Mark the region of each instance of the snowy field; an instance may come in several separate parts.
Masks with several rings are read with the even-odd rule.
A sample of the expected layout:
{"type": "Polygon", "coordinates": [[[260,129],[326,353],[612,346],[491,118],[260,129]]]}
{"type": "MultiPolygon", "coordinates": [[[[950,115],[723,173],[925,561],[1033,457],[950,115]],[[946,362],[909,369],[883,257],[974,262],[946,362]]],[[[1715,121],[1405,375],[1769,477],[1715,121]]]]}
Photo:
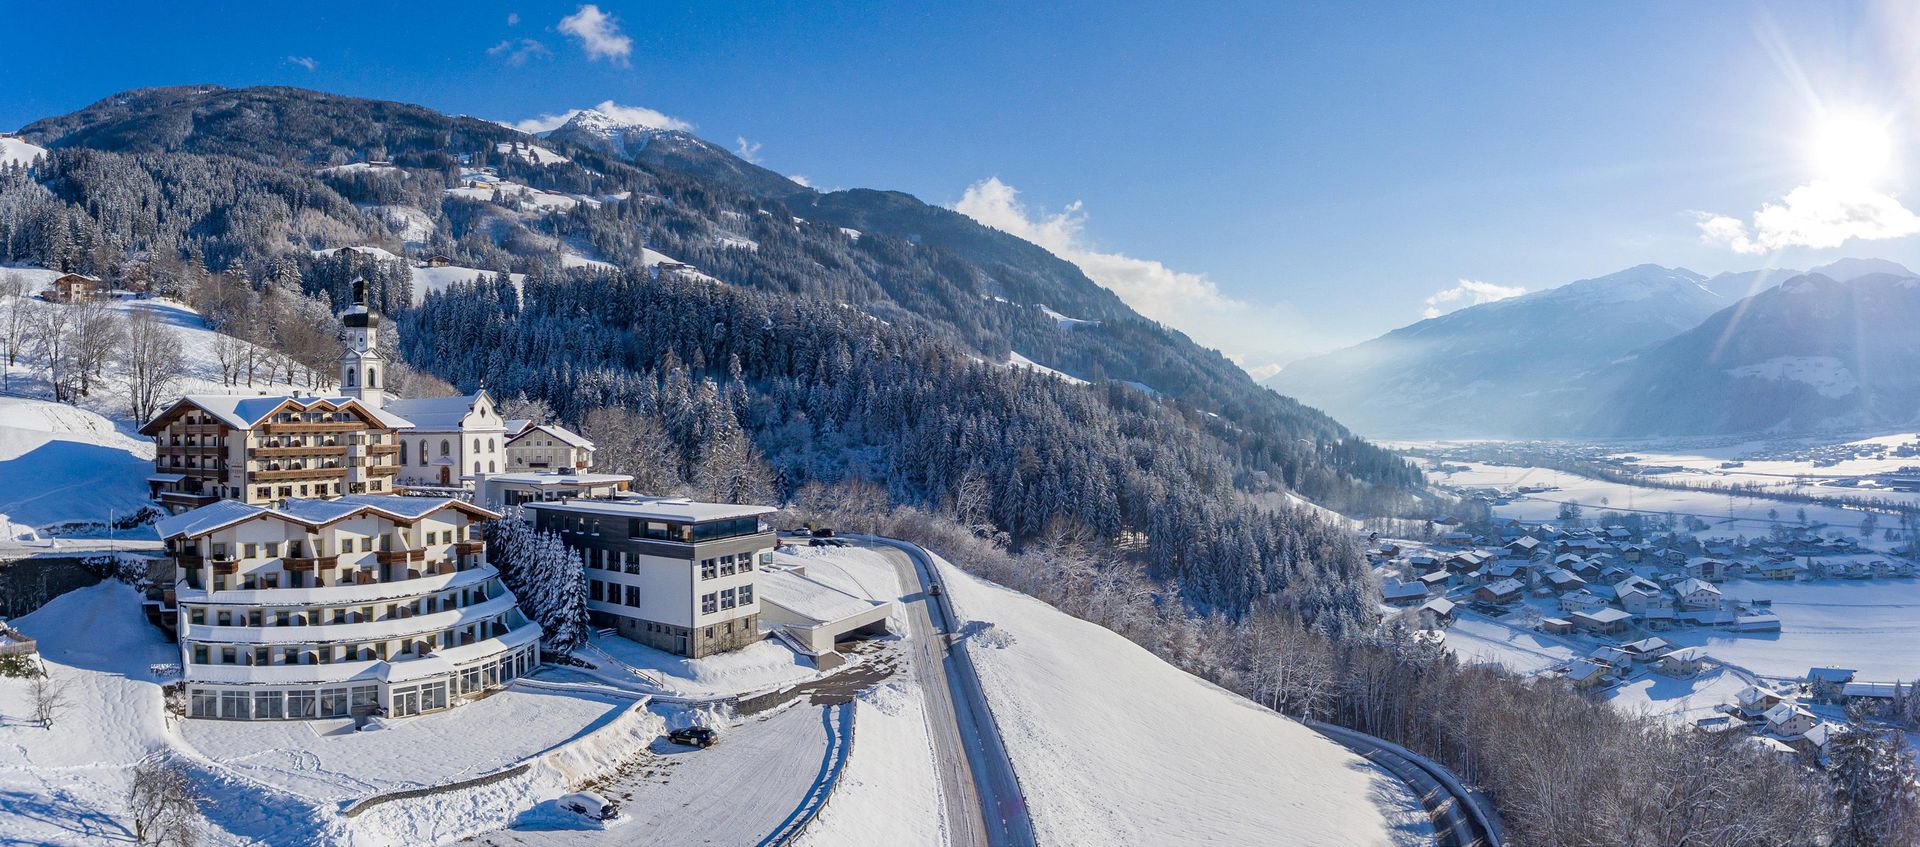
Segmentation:
{"type": "Polygon", "coordinates": [[[1581,649],[1577,642],[1489,619],[1472,612],[1462,611],[1454,624],[1445,630],[1445,642],[1463,662],[1499,665],[1518,673],[1529,674],[1538,673],[1566,663],[1585,654],[1592,648],[1581,649]]]}
{"type": "Polygon", "coordinates": [[[942,562],[942,580],[960,617],[992,624],[987,630],[976,626],[963,643],[974,658],[997,722],[1006,738],[1042,844],[1184,844],[1353,845],[1427,844],[1432,837],[1429,821],[1403,783],[1301,725],[1172,667],[1122,637],[1015,592],[974,578],[942,562]]]}
{"type": "MultiPolygon", "coordinates": [[[[1798,527],[1797,512],[1801,504],[1694,491],[1664,489],[1608,482],[1548,469],[1449,461],[1448,465],[1466,465],[1470,470],[1432,474],[1433,481],[1449,486],[1511,488],[1518,486],[1555,486],[1558,490],[1529,495],[1493,508],[1495,516],[1531,522],[1549,522],[1556,519],[1563,504],[1578,503],[1589,518],[1602,511],[1654,513],[1696,517],[1712,525],[1700,536],[1765,536],[1775,524],[1798,527]]],[[[1856,534],[1864,511],[1808,504],[1804,506],[1809,521],[1856,534]]],[[[1876,535],[1871,544],[1883,546],[1887,543],[1876,535]]],[[[1881,516],[1882,527],[1893,522],[1885,516],[1881,516]]]]}
{"type": "Polygon", "coordinates": [[[615,658],[621,664],[647,672],[649,681],[661,683],[674,695],[695,698],[720,697],[770,689],[815,678],[821,675],[806,659],[775,640],[763,640],[744,648],[697,659],[682,657],[617,636],[595,635],[591,640],[593,647],[615,658]]]}
{"type": "Polygon", "coordinates": [[[1836,666],[1856,669],[1862,681],[1920,681],[1920,580],[1829,581],[1807,583],[1732,581],[1722,586],[1727,597],[1740,600],[1769,599],[1781,620],[1781,633],[1734,633],[1708,629],[1683,629],[1662,635],[1678,645],[1705,647],[1711,656],[1765,676],[1801,677],[1814,666],[1836,666]]]}
{"type": "Polygon", "coordinates": [[[1650,672],[1641,672],[1607,693],[1607,700],[1622,712],[1688,721],[1717,714],[1717,705],[1735,702],[1735,694],[1750,683],[1732,670],[1722,668],[1708,671],[1693,679],[1681,679],[1650,672]]]}

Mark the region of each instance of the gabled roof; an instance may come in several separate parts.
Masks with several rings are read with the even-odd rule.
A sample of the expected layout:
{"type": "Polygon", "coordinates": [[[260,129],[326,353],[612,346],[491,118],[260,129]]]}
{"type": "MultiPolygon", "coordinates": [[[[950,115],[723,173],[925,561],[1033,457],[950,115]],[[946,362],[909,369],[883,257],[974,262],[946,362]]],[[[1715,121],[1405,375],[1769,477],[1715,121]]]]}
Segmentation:
{"type": "Polygon", "coordinates": [[[1621,649],[1631,652],[1644,654],[1672,648],[1671,643],[1662,638],[1656,637],[1651,637],[1645,639],[1620,645],[1621,649]]]}
{"type": "Polygon", "coordinates": [[[1688,578],[1677,583],[1673,589],[1682,596],[1700,592],[1705,592],[1717,595],[1721,594],[1721,590],[1712,583],[1695,578],[1688,578]]]}
{"type": "Polygon", "coordinates": [[[572,447],[588,450],[596,449],[592,442],[564,427],[554,424],[529,424],[516,431],[509,427],[508,444],[536,432],[544,432],[550,436],[572,447]]]}
{"type": "Polygon", "coordinates": [[[1810,669],[1808,676],[1810,680],[1834,683],[1843,683],[1852,679],[1858,671],[1851,669],[1828,667],[1816,667],[1810,669]]]}
{"type": "Polygon", "coordinates": [[[164,518],[155,524],[162,541],[179,537],[200,537],[223,528],[258,517],[271,517],[316,528],[367,512],[375,512],[392,519],[412,522],[450,507],[485,520],[498,519],[500,514],[455,498],[363,494],[344,496],[330,500],[308,499],[289,499],[283,509],[252,505],[235,500],[221,500],[185,513],[164,518]]]}
{"type": "Polygon", "coordinates": [[[1427,587],[1419,582],[1414,583],[1392,584],[1382,585],[1381,590],[1382,597],[1387,600],[1408,599],[1427,596],[1427,587]]]}
{"type": "Polygon", "coordinates": [[[473,394],[447,397],[389,399],[384,403],[385,408],[412,421],[415,429],[433,431],[450,431],[460,429],[464,418],[471,413],[479,400],[486,392],[482,390],[473,394]]]}
{"type": "Polygon", "coordinates": [[[1484,589],[1498,595],[1502,594],[1517,593],[1524,590],[1524,584],[1514,579],[1503,579],[1485,586],[1484,589]]]}
{"type": "Polygon", "coordinates": [[[1600,608],[1579,610],[1571,613],[1570,617],[1579,620],[1585,620],[1601,624],[1608,624],[1623,621],[1631,618],[1632,614],[1621,609],[1610,607],[1602,607],[1600,608]]]}
{"type": "Polygon", "coordinates": [[[408,429],[415,425],[404,417],[363,403],[357,399],[344,397],[304,397],[285,395],[202,394],[182,396],[141,428],[141,435],[157,434],[166,422],[188,407],[196,408],[234,429],[251,430],[285,407],[296,411],[323,410],[352,410],[363,414],[369,419],[388,429],[408,429]]]}
{"type": "Polygon", "coordinates": [[[1455,607],[1455,603],[1445,598],[1433,598],[1422,604],[1421,608],[1443,616],[1453,614],[1455,607]]]}

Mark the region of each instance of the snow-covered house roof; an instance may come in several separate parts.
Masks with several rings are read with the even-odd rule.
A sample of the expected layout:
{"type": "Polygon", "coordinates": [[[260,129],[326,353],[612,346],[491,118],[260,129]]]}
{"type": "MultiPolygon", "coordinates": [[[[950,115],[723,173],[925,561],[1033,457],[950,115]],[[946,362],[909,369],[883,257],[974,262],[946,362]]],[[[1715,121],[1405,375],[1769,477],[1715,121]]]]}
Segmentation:
{"type": "Polygon", "coordinates": [[[1751,707],[1766,702],[1776,702],[1782,699],[1782,695],[1778,692],[1755,685],[1748,685],[1735,694],[1736,703],[1744,707],[1751,707]]]}
{"type": "Polygon", "coordinates": [[[1656,636],[1620,645],[1622,650],[1644,655],[1672,649],[1671,643],[1662,638],[1656,636]]]}
{"type": "Polygon", "coordinates": [[[1851,669],[1828,667],[1815,667],[1810,669],[1807,676],[1809,680],[1834,684],[1842,684],[1852,680],[1858,671],[1851,669]]]}
{"type": "Polygon", "coordinates": [[[1383,584],[1381,588],[1382,598],[1388,601],[1416,599],[1427,595],[1429,589],[1423,584],[1416,582],[1412,583],[1383,584]]]}
{"type": "Polygon", "coordinates": [[[555,424],[533,424],[529,422],[519,421],[523,425],[516,430],[512,425],[516,422],[509,422],[508,439],[509,444],[535,432],[542,432],[572,447],[588,450],[595,449],[594,443],[566,428],[555,424]]]}
{"type": "Polygon", "coordinates": [[[1495,595],[1503,595],[1517,593],[1525,589],[1524,584],[1514,579],[1503,579],[1485,586],[1483,589],[1495,595]]]}
{"type": "Polygon", "coordinates": [[[1695,578],[1688,578],[1681,581],[1674,586],[1674,590],[1681,596],[1686,596],[1698,593],[1706,593],[1716,595],[1722,594],[1719,587],[1710,582],[1695,578]]]}
{"type": "Polygon", "coordinates": [[[861,614],[886,603],[852,594],[807,575],[797,568],[770,568],[762,571],[757,579],[760,599],[819,622],[837,621],[861,614]]]}
{"type": "Polygon", "coordinates": [[[239,395],[204,394],[183,396],[140,429],[142,435],[157,434],[174,415],[188,407],[196,408],[234,429],[251,430],[284,408],[302,412],[314,410],[328,411],[343,410],[357,411],[386,429],[410,429],[416,425],[404,416],[345,397],[304,397],[284,395],[239,395]]]}
{"type": "Polygon", "coordinates": [[[1611,607],[1601,607],[1603,608],[1585,609],[1572,612],[1569,616],[1577,621],[1585,621],[1598,624],[1610,624],[1630,619],[1632,614],[1622,609],[1611,607]]]}
{"type": "Polygon", "coordinates": [[[526,504],[527,508],[547,509],[584,513],[615,514],[624,516],[691,523],[768,515],[776,512],[775,507],[699,502],[684,498],[654,497],[630,497],[611,500],[569,500],[526,504]]]}
{"type": "Polygon", "coordinates": [[[1609,669],[1605,666],[1584,660],[1576,660],[1571,665],[1566,674],[1568,679],[1577,682],[1583,682],[1597,679],[1606,675],[1609,669]]]}
{"type": "Polygon", "coordinates": [[[1768,709],[1763,716],[1770,725],[1777,725],[1785,723],[1796,718],[1815,719],[1814,713],[1797,703],[1789,702],[1781,702],[1768,709]]]}
{"type": "Polygon", "coordinates": [[[1445,616],[1453,614],[1456,604],[1450,600],[1438,597],[1429,600],[1420,606],[1424,610],[1431,611],[1438,615],[1445,616]]]}

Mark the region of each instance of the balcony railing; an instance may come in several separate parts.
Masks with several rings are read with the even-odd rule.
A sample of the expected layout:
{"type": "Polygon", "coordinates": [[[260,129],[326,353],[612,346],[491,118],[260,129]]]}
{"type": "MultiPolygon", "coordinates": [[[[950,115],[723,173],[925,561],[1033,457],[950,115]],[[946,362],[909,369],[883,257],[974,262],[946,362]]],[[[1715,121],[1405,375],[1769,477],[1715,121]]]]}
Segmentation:
{"type": "Polygon", "coordinates": [[[375,560],[378,564],[385,565],[411,563],[424,561],[427,552],[425,548],[415,549],[385,550],[375,551],[375,560]]]}
{"type": "Polygon", "coordinates": [[[356,431],[366,429],[366,423],[353,420],[345,421],[319,422],[300,421],[296,422],[286,422],[274,421],[265,425],[265,430],[270,433],[302,433],[356,431]]]}
{"type": "Polygon", "coordinates": [[[369,466],[367,469],[369,475],[381,476],[394,475],[400,471],[400,466],[393,464],[381,464],[369,466]]]}
{"type": "Polygon", "coordinates": [[[338,555],[331,556],[307,557],[286,557],[282,559],[283,568],[289,571],[310,571],[316,567],[325,568],[335,567],[338,563],[338,555]]]}
{"type": "Polygon", "coordinates": [[[485,545],[483,541],[472,540],[455,542],[452,546],[453,552],[457,555],[470,555],[482,553],[485,549],[485,545]]]}
{"type": "Polygon", "coordinates": [[[288,446],[264,446],[255,448],[253,452],[256,456],[265,457],[306,456],[345,456],[348,448],[344,445],[292,445],[288,446]]]}
{"type": "Polygon", "coordinates": [[[315,467],[295,469],[254,470],[250,475],[254,481],[263,482],[271,481],[345,477],[349,468],[343,467],[315,467]]]}

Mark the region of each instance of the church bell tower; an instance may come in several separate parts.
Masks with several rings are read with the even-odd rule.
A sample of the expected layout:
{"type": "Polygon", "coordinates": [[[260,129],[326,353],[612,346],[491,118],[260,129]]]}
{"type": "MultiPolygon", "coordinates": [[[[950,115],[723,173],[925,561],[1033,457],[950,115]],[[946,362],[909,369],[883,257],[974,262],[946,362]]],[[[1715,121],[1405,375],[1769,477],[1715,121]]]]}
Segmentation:
{"type": "Polygon", "coordinates": [[[340,388],[342,396],[356,399],[376,408],[382,406],[386,393],[384,389],[385,365],[377,350],[376,336],[378,319],[368,306],[366,281],[357,276],[352,282],[354,302],[340,315],[346,334],[346,350],[340,361],[340,388]]]}

